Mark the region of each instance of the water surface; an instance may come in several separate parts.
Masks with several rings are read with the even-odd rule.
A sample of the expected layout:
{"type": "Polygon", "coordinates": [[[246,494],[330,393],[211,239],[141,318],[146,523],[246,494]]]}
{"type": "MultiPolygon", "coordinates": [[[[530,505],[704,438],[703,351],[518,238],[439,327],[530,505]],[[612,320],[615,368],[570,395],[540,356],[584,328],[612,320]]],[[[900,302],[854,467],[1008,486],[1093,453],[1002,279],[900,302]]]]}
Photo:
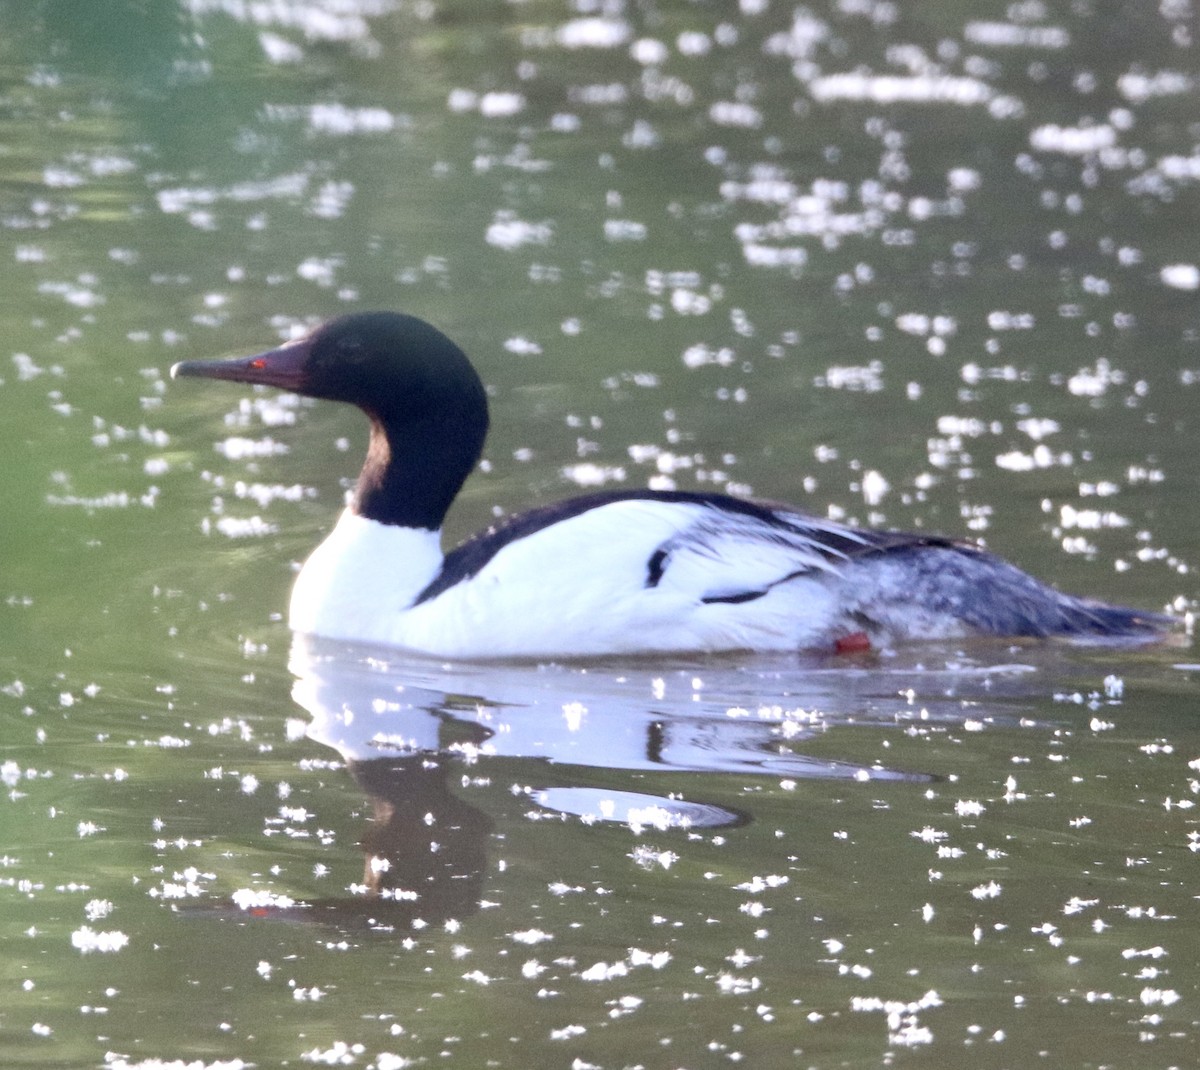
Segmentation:
{"type": "Polygon", "coordinates": [[[1067,590],[1176,613],[1185,629],[1196,598],[1197,199],[1196,52],[1184,7],[977,5],[969,14],[883,3],[597,4],[291,0],[285,3],[69,4],[3,5],[0,188],[4,537],[7,564],[0,590],[2,1061],[23,1066],[573,1066],[1186,1065],[1195,1060],[1200,979],[1194,884],[1200,762],[1194,650],[976,644],[823,657],[521,666],[442,665],[333,644],[295,647],[281,617],[294,570],[336,515],[366,437],[355,412],[222,384],[167,384],[173,361],[253,352],[339,311],[393,307],[431,319],[470,352],[490,390],[494,433],[448,524],[452,541],[519,507],[600,485],[720,489],[793,501],[823,516],[972,537],[1067,590]]]}

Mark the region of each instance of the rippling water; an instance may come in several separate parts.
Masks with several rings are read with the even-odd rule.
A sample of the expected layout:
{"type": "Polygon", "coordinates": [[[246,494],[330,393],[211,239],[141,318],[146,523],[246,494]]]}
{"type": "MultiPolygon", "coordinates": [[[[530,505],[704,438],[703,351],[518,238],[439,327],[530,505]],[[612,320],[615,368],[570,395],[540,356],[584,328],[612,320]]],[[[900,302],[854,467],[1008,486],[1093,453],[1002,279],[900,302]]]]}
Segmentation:
{"type": "Polygon", "coordinates": [[[1200,77],[1189,6],[974,5],[969,13],[880,2],[701,4],[325,0],[42,3],[0,4],[0,184],[4,577],[0,587],[0,933],[4,942],[0,1062],[25,1066],[571,1066],[1188,1065],[1195,1061],[1200,977],[1194,884],[1200,756],[1190,615],[1195,610],[1200,172],[1194,103],[1200,77]],[[509,511],[595,485],[714,488],[794,501],[823,516],[974,537],[1064,589],[1177,614],[1182,644],[1149,650],[983,643],[833,658],[450,667],[342,645],[294,645],[281,619],[293,570],[333,521],[366,437],[356,413],[269,392],[167,387],[171,362],[259,350],[337,311],[398,307],[436,322],[473,356],[491,393],[494,433],[449,523],[455,540],[509,511]]]}

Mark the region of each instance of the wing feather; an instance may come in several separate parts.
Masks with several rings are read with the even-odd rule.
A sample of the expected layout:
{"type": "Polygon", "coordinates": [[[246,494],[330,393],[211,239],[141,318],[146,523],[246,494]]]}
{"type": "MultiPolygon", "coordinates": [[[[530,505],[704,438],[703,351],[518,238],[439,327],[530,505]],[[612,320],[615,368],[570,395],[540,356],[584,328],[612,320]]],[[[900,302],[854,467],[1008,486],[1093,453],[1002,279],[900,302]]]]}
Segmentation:
{"type": "Polygon", "coordinates": [[[629,530],[627,542],[631,549],[656,528],[664,532],[642,560],[642,587],[663,587],[705,602],[737,602],[750,600],[791,579],[822,572],[833,572],[864,555],[923,545],[954,545],[950,540],[897,532],[859,530],[799,512],[794,507],[706,493],[643,491],[602,492],[544,506],[514,516],[468,540],[447,555],[438,576],[414,599],[417,606],[482,572],[505,548],[537,545],[541,554],[549,546],[542,540],[559,524],[564,532],[594,516],[596,530],[612,536],[609,506],[627,507],[643,503],[648,511],[627,513],[643,522],[643,530],[629,530]]]}
{"type": "Polygon", "coordinates": [[[951,546],[951,540],[909,533],[859,530],[782,507],[766,507],[760,512],[724,509],[719,499],[699,514],[695,521],[658,546],[650,564],[660,583],[676,587],[694,587],[703,603],[739,603],[760,597],[776,586],[804,576],[836,574],[852,562],[865,556],[922,546],[951,546]]]}

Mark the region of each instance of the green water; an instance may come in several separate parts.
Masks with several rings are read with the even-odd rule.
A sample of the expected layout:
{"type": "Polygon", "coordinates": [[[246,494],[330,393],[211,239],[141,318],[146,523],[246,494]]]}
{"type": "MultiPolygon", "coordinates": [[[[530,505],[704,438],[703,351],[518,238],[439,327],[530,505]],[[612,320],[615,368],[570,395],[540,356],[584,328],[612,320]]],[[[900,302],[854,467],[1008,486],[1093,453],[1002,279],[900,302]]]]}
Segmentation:
{"type": "Polygon", "coordinates": [[[0,1061],[6,1066],[453,1066],[570,1067],[1183,1066],[1195,1062],[1200,1002],[1196,885],[1200,745],[1194,648],[932,647],[837,659],[509,667],[433,666],[341,647],[294,651],[282,615],[294,569],[333,521],[366,438],[356,413],[220,384],[169,383],[173,361],[253,352],[341,310],[396,307],[436,322],[471,354],[491,392],[493,435],[448,524],[457,540],[503,513],[596,485],[721,489],[794,501],[824,516],[973,537],[1065,589],[1187,616],[1195,605],[1200,175],[1195,31],[1183,6],[793,4],[284,0],[0,3],[0,411],[6,447],[0,516],[0,1061]]]}

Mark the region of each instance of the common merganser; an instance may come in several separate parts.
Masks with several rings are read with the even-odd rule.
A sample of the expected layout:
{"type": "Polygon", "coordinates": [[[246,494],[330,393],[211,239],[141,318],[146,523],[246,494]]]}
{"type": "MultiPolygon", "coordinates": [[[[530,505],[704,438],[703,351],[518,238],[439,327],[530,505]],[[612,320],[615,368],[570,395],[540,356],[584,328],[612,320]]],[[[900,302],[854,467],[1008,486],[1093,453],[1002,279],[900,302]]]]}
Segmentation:
{"type": "Polygon", "coordinates": [[[410,315],[370,311],[332,319],[295,341],[246,359],[175,364],[170,373],[273,386],[304,395],[356,404],[370,419],[369,449],[352,497],[333,531],[302,566],[291,595],[289,625],[297,632],[378,644],[451,659],[530,658],[734,651],[856,650],[908,640],[995,636],[1154,637],[1170,625],[1165,616],[1062,594],[974,544],[934,535],[852,528],[805,514],[792,506],[695,491],[617,490],[589,494],[513,515],[443,555],[440,530],[450,505],[480,457],[489,421],[484,385],[463,351],[435,327],[410,315]]]}

